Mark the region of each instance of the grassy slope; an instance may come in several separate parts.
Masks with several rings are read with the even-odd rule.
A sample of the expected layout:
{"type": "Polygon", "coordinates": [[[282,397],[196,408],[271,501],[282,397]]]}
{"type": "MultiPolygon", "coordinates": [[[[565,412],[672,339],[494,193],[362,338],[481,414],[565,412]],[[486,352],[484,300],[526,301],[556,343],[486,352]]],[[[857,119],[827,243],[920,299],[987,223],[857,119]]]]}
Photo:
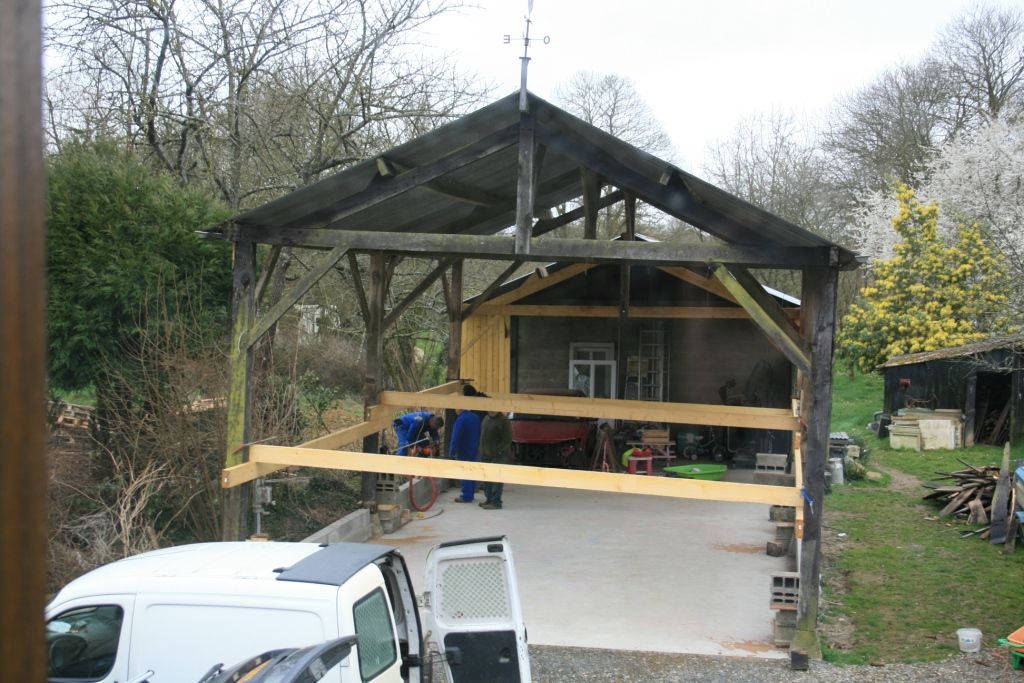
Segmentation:
{"type": "MultiPolygon", "coordinates": [[[[881,483],[859,482],[835,489],[826,502],[828,511],[825,534],[836,540],[841,532],[847,535],[832,556],[834,564],[826,571],[823,620],[826,634],[825,653],[828,660],[853,663],[934,660],[957,651],[956,628],[971,626],[980,628],[987,646],[1024,624],[1024,549],[1005,557],[999,548],[976,538],[960,539],[958,531],[969,528],[952,520],[937,520],[938,507],[922,499],[925,490],[903,476],[884,477],[881,483]],[[852,626],[852,634],[831,644],[827,635],[839,621],[852,626]]],[[[882,406],[882,383],[880,377],[859,377],[853,381],[844,376],[836,376],[832,431],[846,431],[867,449],[868,468],[902,472],[923,481],[936,479],[935,472],[961,469],[957,456],[975,465],[998,464],[1002,451],[981,446],[970,450],[915,452],[889,450],[887,440],[879,440],[865,428],[875,410],[882,406]]],[[[1017,448],[1014,457],[1024,458],[1024,448],[1017,448]]]]}

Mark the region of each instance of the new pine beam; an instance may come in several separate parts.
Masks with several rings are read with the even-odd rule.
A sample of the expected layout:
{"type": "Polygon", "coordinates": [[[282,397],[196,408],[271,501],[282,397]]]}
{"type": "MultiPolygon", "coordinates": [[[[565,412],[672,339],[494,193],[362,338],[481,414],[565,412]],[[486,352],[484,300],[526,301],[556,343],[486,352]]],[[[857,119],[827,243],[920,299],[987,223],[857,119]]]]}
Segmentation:
{"type": "Polygon", "coordinates": [[[379,404],[388,406],[459,409],[510,412],[533,414],[676,423],[794,431],[799,428],[798,421],[788,409],[758,408],[753,407],[640,401],[636,400],[601,399],[525,394],[489,394],[487,398],[456,395],[426,395],[410,392],[382,391],[378,398],[379,404]]]}
{"type": "Polygon", "coordinates": [[[761,305],[768,302],[757,296],[738,280],[728,267],[722,264],[717,264],[713,273],[724,286],[730,291],[737,301],[747,312],[754,323],[761,329],[771,344],[786,356],[789,361],[803,373],[810,372],[810,359],[803,345],[793,338],[792,326],[782,313],[761,305]]]}
{"type": "Polygon", "coordinates": [[[490,296],[525,262],[521,260],[513,261],[505,270],[504,270],[476,297],[469,303],[464,305],[462,315],[463,319],[470,317],[480,306],[485,304],[490,296]]]}
{"type": "MultiPolygon", "coordinates": [[[[672,498],[794,506],[799,503],[799,493],[795,488],[730,482],[694,480],[664,477],[644,477],[636,475],[463,461],[435,458],[423,458],[274,446],[259,445],[251,447],[252,462],[277,466],[301,466],[367,472],[424,476],[572,489],[658,496],[672,498]]],[[[222,474],[222,487],[232,487],[244,483],[245,470],[225,470],[222,474]]]]}
{"type": "Polygon", "coordinates": [[[572,264],[554,272],[543,278],[535,273],[526,278],[520,286],[510,292],[500,295],[481,305],[481,307],[506,304],[514,302],[567,280],[592,268],[594,264],[572,264]]]}
{"type": "Polygon", "coordinates": [[[688,283],[696,286],[717,296],[733,303],[738,303],[735,298],[717,279],[700,275],[682,266],[665,266],[658,269],[688,283]]]}

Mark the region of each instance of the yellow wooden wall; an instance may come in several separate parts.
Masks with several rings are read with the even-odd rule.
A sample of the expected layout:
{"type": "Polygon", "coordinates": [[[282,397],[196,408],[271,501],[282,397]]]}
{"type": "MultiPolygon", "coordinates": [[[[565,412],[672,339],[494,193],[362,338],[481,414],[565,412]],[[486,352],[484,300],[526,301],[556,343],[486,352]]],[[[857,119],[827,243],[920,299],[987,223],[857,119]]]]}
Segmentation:
{"type": "Polygon", "coordinates": [[[495,393],[506,393],[510,391],[511,360],[510,355],[510,317],[497,315],[473,315],[462,322],[461,378],[469,379],[478,390],[495,393]]]}

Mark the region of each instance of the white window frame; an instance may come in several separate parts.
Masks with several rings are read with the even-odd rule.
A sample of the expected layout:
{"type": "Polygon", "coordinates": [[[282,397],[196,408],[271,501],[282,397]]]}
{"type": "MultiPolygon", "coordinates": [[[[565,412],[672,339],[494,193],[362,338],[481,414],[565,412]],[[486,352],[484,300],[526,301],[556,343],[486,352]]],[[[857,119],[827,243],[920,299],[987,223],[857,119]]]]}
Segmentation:
{"type": "Polygon", "coordinates": [[[594,385],[594,368],[598,366],[611,367],[610,378],[611,398],[617,398],[617,363],[615,353],[615,345],[610,343],[573,342],[570,345],[570,356],[568,370],[568,386],[571,390],[577,388],[574,384],[574,365],[585,364],[590,366],[590,381],[588,389],[588,396],[593,399],[594,385]],[[577,352],[584,351],[604,351],[608,360],[576,359],[577,352]]]}

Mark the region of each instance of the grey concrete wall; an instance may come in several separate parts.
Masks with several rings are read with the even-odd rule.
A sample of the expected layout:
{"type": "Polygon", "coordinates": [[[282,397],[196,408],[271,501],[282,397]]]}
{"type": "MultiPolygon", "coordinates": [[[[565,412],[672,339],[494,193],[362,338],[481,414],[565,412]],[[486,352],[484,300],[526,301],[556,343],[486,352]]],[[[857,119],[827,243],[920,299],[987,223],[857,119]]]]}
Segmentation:
{"type": "Polygon", "coordinates": [[[371,538],[372,534],[371,518],[368,510],[364,508],[355,511],[318,531],[303,540],[303,542],[327,543],[342,542],[363,542],[371,538]]]}

